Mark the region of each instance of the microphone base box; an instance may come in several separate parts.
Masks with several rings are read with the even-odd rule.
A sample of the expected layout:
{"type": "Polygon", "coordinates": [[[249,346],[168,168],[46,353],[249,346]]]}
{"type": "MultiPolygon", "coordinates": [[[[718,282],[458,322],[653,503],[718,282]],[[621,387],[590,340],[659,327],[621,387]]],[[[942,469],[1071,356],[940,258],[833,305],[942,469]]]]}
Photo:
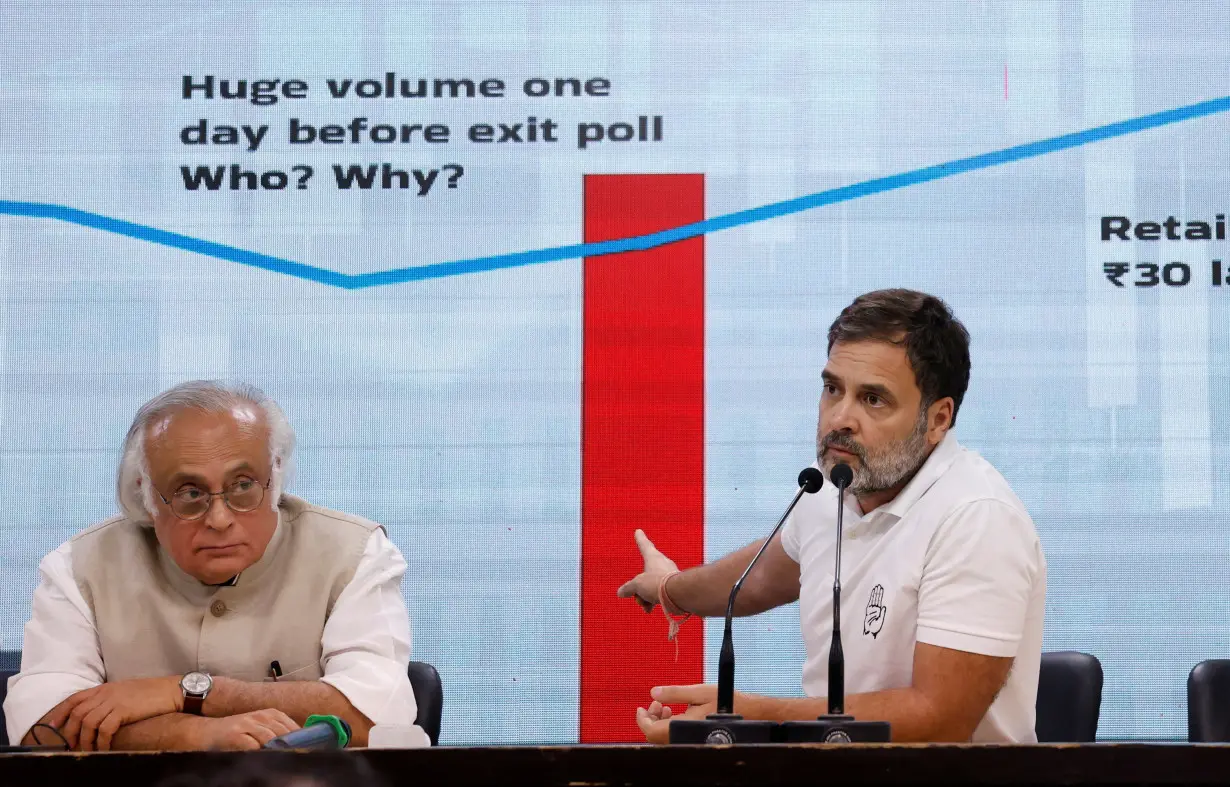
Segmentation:
{"type": "Polygon", "coordinates": [[[711,714],[703,720],[672,720],[669,726],[669,743],[674,744],[702,744],[719,745],[742,744],[764,744],[777,742],[775,737],[778,726],[777,722],[746,720],[738,714],[711,714]]]}
{"type": "Polygon", "coordinates": [[[889,743],[891,736],[891,728],[889,722],[879,721],[856,721],[853,717],[844,715],[828,715],[819,717],[816,721],[792,721],[780,723],[778,743],[827,743],[831,744],[862,743],[889,743]]]}
{"type": "Polygon", "coordinates": [[[892,729],[887,721],[856,721],[853,717],[841,715],[823,716],[814,721],[798,721],[780,722],[746,720],[736,714],[712,714],[703,720],[672,720],[669,727],[671,744],[729,745],[782,743],[787,744],[814,743],[842,744],[855,743],[889,743],[892,729]]]}

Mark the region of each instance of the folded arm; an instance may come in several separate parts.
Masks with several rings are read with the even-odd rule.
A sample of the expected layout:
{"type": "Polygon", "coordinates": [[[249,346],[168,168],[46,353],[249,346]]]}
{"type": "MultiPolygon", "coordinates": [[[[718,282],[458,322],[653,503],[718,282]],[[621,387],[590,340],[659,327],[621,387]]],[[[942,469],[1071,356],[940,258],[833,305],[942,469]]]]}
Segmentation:
{"type": "MultiPolygon", "coordinates": [[[[42,717],[39,723],[53,727],[60,735],[35,725],[23,741],[28,745],[55,745],[63,740],[71,749],[83,751],[136,750],[255,749],[275,737],[299,728],[308,713],[297,719],[275,706],[278,701],[296,709],[295,695],[325,706],[330,700],[319,700],[313,695],[341,694],[331,687],[313,681],[297,684],[308,691],[283,691],[254,697],[246,688],[260,685],[222,679],[218,703],[211,692],[206,708],[212,715],[200,716],[183,713],[179,676],[109,682],[74,693],[42,717]]],[[[346,703],[349,712],[340,706],[323,709],[346,719],[366,741],[367,721],[346,703]]]]}
{"type": "MultiPolygon", "coordinates": [[[[98,731],[91,749],[104,750],[183,750],[201,748],[196,742],[201,732],[201,717],[180,713],[168,713],[118,727],[108,741],[103,732],[98,731]]],[[[31,730],[39,733],[38,738],[44,744],[59,741],[47,730],[31,730]]],[[[64,726],[64,720],[55,718],[49,713],[46,722],[61,730],[64,726]]],[[[75,747],[84,751],[82,735],[77,734],[75,747]]]]}
{"type": "Polygon", "coordinates": [[[110,748],[118,750],[251,750],[259,748],[272,739],[300,727],[297,723],[281,711],[274,709],[263,709],[256,711],[219,718],[210,718],[180,713],[166,714],[128,724],[120,728],[110,743],[110,748]]]}
{"type": "Polygon", "coordinates": [[[225,717],[272,708],[280,710],[301,726],[309,715],[335,715],[345,720],[351,728],[354,745],[366,746],[368,733],[374,723],[356,708],[344,694],[332,685],[319,681],[288,681],[253,683],[217,676],[212,689],[203,706],[203,714],[210,717],[225,717]]]}

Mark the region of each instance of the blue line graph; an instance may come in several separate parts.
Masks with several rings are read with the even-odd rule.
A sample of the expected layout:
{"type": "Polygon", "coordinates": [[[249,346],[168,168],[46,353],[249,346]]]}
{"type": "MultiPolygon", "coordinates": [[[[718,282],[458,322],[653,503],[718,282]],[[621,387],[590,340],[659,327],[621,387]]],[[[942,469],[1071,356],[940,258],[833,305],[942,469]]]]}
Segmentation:
{"type": "Polygon", "coordinates": [[[736,212],[645,235],[591,243],[583,243],[358,274],[348,274],[164,230],[57,204],[0,200],[0,215],[52,219],[92,228],[348,290],[428,280],[557,261],[643,250],[711,233],[786,216],[817,208],[1040,156],[1230,110],[1230,95],[1017,146],[878,178],[736,212]]]}

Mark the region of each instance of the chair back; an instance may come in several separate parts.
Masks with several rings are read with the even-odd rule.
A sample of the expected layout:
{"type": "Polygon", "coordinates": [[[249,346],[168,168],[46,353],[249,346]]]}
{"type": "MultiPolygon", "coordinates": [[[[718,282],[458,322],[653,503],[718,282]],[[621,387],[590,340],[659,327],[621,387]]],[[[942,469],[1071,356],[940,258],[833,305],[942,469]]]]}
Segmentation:
{"type": "Polygon", "coordinates": [[[1230,659],[1213,659],[1200,662],[1190,672],[1187,684],[1188,726],[1188,738],[1190,742],[1230,742],[1230,659]]]}
{"type": "Polygon", "coordinates": [[[3,710],[3,704],[6,698],[9,678],[16,674],[20,667],[20,651],[0,651],[0,745],[9,745],[6,722],[3,710]]]}
{"type": "Polygon", "coordinates": [[[1103,686],[1103,671],[1099,659],[1089,654],[1072,651],[1042,653],[1037,697],[1035,729],[1039,743],[1078,743],[1095,741],[1103,686]]]}
{"type": "Polygon", "coordinates": [[[425,662],[410,661],[408,673],[417,704],[417,713],[416,724],[426,732],[433,746],[438,746],[442,715],[443,694],[441,677],[433,665],[425,662]]]}

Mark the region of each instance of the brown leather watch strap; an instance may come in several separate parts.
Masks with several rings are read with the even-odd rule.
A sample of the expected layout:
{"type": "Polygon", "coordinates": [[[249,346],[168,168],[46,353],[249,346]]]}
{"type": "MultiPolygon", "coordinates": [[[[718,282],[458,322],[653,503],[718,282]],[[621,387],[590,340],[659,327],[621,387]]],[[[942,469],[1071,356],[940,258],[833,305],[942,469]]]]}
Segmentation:
{"type": "Polygon", "coordinates": [[[189,714],[202,715],[204,697],[196,695],[192,695],[185,693],[183,703],[183,712],[189,714]]]}

